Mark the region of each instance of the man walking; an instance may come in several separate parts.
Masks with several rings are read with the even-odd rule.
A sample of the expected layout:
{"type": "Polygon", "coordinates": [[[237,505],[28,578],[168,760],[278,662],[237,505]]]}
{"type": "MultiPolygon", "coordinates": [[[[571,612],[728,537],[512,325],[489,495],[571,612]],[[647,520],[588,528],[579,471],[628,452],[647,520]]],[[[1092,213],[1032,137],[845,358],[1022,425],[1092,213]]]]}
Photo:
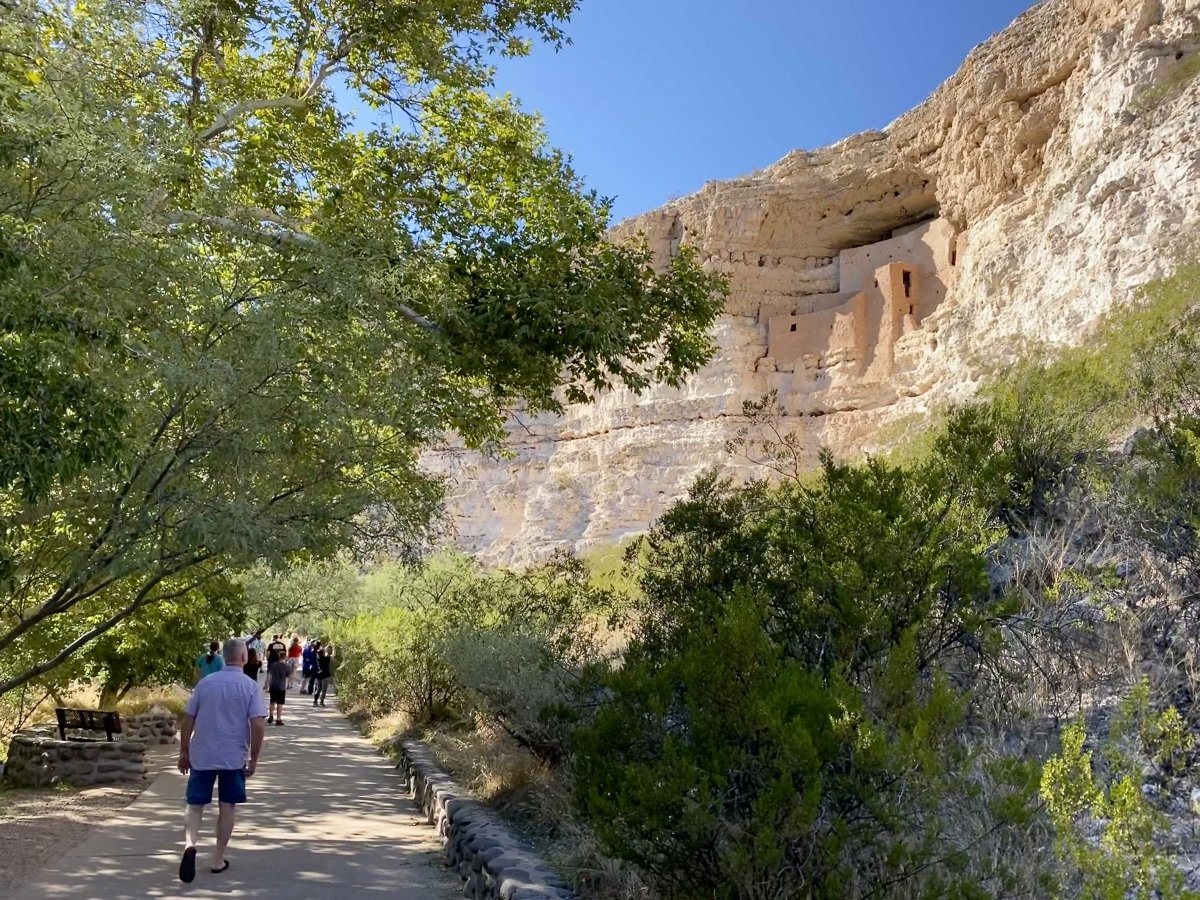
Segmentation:
{"type": "Polygon", "coordinates": [[[325,699],[333,674],[333,655],[332,646],[321,648],[318,653],[318,682],[313,705],[325,706],[325,699]]]}
{"type": "Polygon", "coordinates": [[[225,871],[230,865],[224,854],[233,831],[237,804],[246,801],[245,779],[255,773],[264,737],[267,710],[255,683],[245,677],[242,670],[247,660],[246,643],[240,639],[229,639],[223,647],[224,668],[202,679],[197,685],[187,703],[180,730],[179,770],[189,776],[186,793],[185,848],[179,870],[179,880],[189,884],[195,877],[196,846],[205,806],[212,802],[213,788],[216,783],[219,803],[217,839],[211,862],[213,874],[225,871]]]}
{"type": "Polygon", "coordinates": [[[302,673],[301,694],[311,694],[315,678],[314,673],[316,666],[317,651],[320,642],[315,643],[310,639],[304,646],[302,653],[302,673]]]}

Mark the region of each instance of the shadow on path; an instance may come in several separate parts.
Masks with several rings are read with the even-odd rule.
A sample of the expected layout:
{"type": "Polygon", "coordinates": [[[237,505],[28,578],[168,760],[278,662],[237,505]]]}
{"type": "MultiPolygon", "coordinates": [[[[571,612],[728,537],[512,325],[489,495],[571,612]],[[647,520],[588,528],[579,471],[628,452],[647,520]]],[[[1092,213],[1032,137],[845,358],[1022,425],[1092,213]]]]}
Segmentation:
{"type": "Polygon", "coordinates": [[[386,895],[407,900],[447,898],[461,893],[458,875],[442,867],[437,836],[403,793],[403,777],[332,707],[314,708],[304,695],[289,693],[284,727],[269,726],[258,773],[248,782],[248,802],[240,808],[236,829],[228,852],[231,868],[218,876],[210,873],[209,864],[216,819],[215,804],[206,811],[194,883],[185,886],[176,879],[182,844],[182,818],[185,777],[168,767],[139,799],[29,882],[13,900],[107,898],[288,897],[345,900],[386,895]]]}

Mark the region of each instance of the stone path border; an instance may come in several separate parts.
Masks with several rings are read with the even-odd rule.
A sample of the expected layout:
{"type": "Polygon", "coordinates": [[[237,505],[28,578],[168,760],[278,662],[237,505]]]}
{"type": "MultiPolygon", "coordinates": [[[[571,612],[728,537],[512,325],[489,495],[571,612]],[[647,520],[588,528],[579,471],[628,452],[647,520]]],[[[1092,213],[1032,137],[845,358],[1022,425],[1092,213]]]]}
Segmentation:
{"type": "Polygon", "coordinates": [[[432,749],[421,740],[407,740],[400,743],[401,757],[398,767],[405,773],[411,795],[430,823],[436,826],[449,866],[456,869],[465,882],[462,894],[472,900],[574,900],[574,895],[564,881],[529,848],[506,828],[493,811],[462,788],[441,768],[432,749]]]}

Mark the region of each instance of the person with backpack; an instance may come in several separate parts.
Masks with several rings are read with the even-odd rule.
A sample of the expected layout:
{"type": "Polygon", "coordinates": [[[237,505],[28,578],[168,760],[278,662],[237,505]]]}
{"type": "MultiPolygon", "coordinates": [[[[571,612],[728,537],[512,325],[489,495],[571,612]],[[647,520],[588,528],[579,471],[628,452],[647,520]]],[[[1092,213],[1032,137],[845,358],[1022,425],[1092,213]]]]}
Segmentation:
{"type": "Polygon", "coordinates": [[[320,675],[319,662],[319,654],[323,645],[320,640],[313,641],[313,654],[312,667],[306,687],[308,695],[312,695],[316,690],[320,675]]]}
{"type": "Polygon", "coordinates": [[[283,708],[286,702],[286,694],[290,671],[285,656],[273,651],[268,657],[269,661],[267,678],[269,698],[268,724],[283,726],[283,708]]]}
{"type": "Polygon", "coordinates": [[[317,664],[318,668],[318,676],[317,687],[313,702],[314,706],[325,706],[325,699],[329,686],[332,681],[333,669],[333,649],[331,645],[329,648],[322,647],[318,652],[317,664]]]}
{"type": "Polygon", "coordinates": [[[214,640],[209,646],[208,652],[199,655],[194,665],[194,683],[198,683],[203,678],[224,668],[224,661],[220,652],[220,644],[214,640]]]}
{"type": "Polygon", "coordinates": [[[247,648],[247,661],[243,667],[244,674],[255,681],[256,687],[259,673],[263,670],[263,665],[255,650],[247,648]]]}

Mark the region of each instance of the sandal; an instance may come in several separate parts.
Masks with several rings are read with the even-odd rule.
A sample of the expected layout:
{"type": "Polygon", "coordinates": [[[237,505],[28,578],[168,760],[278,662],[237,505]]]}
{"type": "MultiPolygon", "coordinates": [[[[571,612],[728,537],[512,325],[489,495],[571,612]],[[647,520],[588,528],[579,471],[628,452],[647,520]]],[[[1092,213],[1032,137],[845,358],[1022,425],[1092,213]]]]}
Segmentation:
{"type": "Polygon", "coordinates": [[[194,880],[196,867],[195,862],[197,851],[195,847],[187,847],[184,852],[180,863],[179,872],[179,878],[181,882],[190,883],[194,880]]]}

